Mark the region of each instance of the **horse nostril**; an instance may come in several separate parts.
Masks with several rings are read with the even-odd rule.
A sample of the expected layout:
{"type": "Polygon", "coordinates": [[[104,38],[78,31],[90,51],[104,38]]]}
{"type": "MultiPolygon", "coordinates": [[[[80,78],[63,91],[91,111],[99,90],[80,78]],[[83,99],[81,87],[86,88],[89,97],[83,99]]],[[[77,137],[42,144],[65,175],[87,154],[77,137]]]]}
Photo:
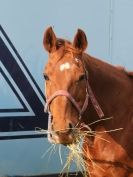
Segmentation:
{"type": "Polygon", "coordinates": [[[50,137],[52,138],[52,133],[50,133],[50,137]]]}
{"type": "Polygon", "coordinates": [[[72,130],[74,126],[70,123],[69,124],[69,129],[72,130]]]}

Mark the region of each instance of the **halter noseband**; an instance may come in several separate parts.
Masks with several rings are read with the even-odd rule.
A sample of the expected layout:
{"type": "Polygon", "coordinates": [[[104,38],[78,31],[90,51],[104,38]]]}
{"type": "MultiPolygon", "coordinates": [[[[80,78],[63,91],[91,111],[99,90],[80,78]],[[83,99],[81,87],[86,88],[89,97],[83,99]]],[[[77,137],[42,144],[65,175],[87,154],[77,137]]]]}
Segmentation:
{"type": "Polygon", "coordinates": [[[47,101],[45,105],[45,111],[49,110],[48,109],[48,107],[53,100],[58,96],[66,96],[71,102],[77,110],[79,114],[79,119],[81,119],[82,115],[86,109],[88,105],[89,96],[87,91],[86,96],[86,97],[83,105],[81,109],[80,107],[76,101],[68,91],[64,90],[59,90],[55,92],[54,93],[51,97],[47,99],[47,101]]]}

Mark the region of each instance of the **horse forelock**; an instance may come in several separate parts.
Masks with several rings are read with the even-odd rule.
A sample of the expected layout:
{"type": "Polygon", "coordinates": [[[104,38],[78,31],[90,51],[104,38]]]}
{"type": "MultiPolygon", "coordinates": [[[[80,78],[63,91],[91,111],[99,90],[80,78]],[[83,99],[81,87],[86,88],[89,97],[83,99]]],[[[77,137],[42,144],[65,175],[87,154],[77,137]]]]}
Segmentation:
{"type": "Polygon", "coordinates": [[[56,42],[57,53],[59,48],[60,50],[61,46],[64,53],[64,55],[68,52],[70,52],[76,55],[76,54],[79,55],[80,51],[74,47],[70,41],[68,40],[63,39],[59,38],[58,38],[56,42]]]}
{"type": "MultiPolygon", "coordinates": [[[[66,59],[67,60],[68,60],[70,61],[68,62],[77,61],[73,59],[77,58],[81,58],[81,55],[78,49],[74,48],[74,47],[70,41],[64,39],[58,38],[56,42],[56,51],[52,53],[50,53],[47,67],[46,68],[54,66],[52,67],[55,67],[62,59],[62,61],[66,59]]],[[[65,61],[67,62],[69,61],[65,61]]],[[[76,63],[78,62],[74,62],[76,63]]]]}

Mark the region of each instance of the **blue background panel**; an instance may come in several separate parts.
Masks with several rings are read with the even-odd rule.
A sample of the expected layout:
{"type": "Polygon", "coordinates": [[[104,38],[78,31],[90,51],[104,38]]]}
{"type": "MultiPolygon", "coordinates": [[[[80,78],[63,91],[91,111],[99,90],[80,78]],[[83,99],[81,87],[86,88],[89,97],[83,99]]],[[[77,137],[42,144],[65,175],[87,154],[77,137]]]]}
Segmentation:
{"type": "MultiPolygon", "coordinates": [[[[59,158],[59,151],[58,147],[51,157],[49,163],[48,162],[49,155],[43,156],[47,151],[51,145],[43,135],[41,135],[32,128],[37,125],[46,127],[47,121],[43,116],[43,112],[44,96],[43,98],[44,89],[43,68],[47,61],[48,55],[44,49],[42,44],[44,31],[51,25],[58,37],[62,37],[72,41],[77,30],[78,27],[84,30],[88,39],[88,45],[87,52],[92,55],[113,64],[123,65],[130,69],[133,69],[133,55],[132,51],[133,41],[133,26],[132,22],[133,10],[133,0],[84,0],[80,1],[74,0],[13,0],[0,0],[0,24],[14,46],[22,60],[22,63],[16,55],[10,45],[4,37],[2,33],[0,33],[0,37],[11,53],[16,62],[20,67],[23,73],[31,87],[36,94],[28,100],[25,93],[26,92],[15,86],[17,75],[13,77],[10,72],[6,71],[4,63],[10,64],[1,57],[0,60],[0,110],[5,109],[23,109],[23,112],[13,112],[12,114],[7,111],[6,114],[6,120],[4,113],[0,112],[0,118],[1,124],[3,121],[5,126],[4,130],[0,132],[0,176],[7,175],[37,175],[45,173],[59,173],[63,167],[59,158]],[[4,73],[13,84],[15,89],[19,93],[20,99],[15,93],[1,72],[4,71],[4,73]],[[34,102],[35,98],[38,100],[38,104],[34,102]],[[20,121],[25,117],[25,123],[20,121]],[[42,119],[39,119],[40,113],[41,112],[42,119]],[[25,131],[23,131],[23,126],[26,126],[25,131]],[[27,70],[25,69],[24,65],[26,66],[27,70]],[[18,122],[20,127],[18,129],[18,122]],[[15,138],[10,139],[11,136],[15,138]],[[30,72],[31,78],[29,75],[30,72]]],[[[63,161],[64,162],[67,155],[67,149],[62,147],[61,149],[63,161]]],[[[14,71],[16,69],[11,64],[10,70],[14,71]]],[[[3,53],[3,49],[0,53],[0,57],[3,53]]],[[[75,170],[74,164],[71,170],[75,170]]],[[[8,62],[10,58],[11,57],[7,57],[8,62]]],[[[26,95],[30,95],[28,91],[26,95]]],[[[29,87],[28,84],[26,91],[29,87]]]]}

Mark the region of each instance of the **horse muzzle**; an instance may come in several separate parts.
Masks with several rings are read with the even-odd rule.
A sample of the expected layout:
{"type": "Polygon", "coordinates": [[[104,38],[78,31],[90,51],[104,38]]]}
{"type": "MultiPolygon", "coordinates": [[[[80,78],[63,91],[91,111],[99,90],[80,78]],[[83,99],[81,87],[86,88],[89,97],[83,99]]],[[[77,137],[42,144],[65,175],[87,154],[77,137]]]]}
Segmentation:
{"type": "Polygon", "coordinates": [[[69,145],[67,144],[72,144],[76,142],[76,132],[74,130],[68,129],[69,130],[65,130],[57,131],[58,132],[51,131],[48,136],[48,139],[50,143],[58,144],[69,145]]]}

